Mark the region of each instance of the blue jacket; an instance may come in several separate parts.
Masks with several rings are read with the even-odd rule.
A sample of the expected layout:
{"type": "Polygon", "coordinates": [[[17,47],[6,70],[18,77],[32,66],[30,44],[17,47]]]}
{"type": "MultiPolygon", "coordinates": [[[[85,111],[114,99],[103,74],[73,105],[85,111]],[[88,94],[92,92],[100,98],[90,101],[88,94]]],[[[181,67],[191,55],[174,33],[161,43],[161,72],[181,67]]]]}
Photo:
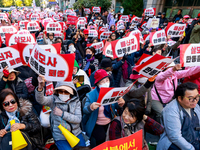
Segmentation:
{"type": "MultiPolygon", "coordinates": [[[[162,114],[162,118],[161,123],[165,129],[163,134],[162,134],[157,146],[157,150],[168,150],[168,149],[172,143],[179,147],[182,150],[195,150],[195,149],[191,143],[187,142],[185,138],[183,138],[181,130],[184,118],[183,117],[183,112],[180,105],[177,100],[173,100],[163,109],[162,114]]],[[[199,119],[199,124],[200,122],[200,108],[198,103],[194,109],[194,111],[197,115],[199,119]]],[[[193,134],[192,132],[191,134],[193,134]]]]}
{"type": "MultiPolygon", "coordinates": [[[[93,111],[90,109],[90,105],[94,102],[96,102],[98,98],[100,89],[97,86],[95,89],[90,92],[86,94],[86,100],[85,104],[83,108],[83,117],[82,121],[84,130],[86,132],[87,136],[91,137],[94,127],[95,127],[98,116],[99,108],[93,111]]],[[[110,109],[110,105],[108,105],[104,106],[104,115],[109,118],[111,119],[114,118],[114,111],[119,107],[117,103],[111,105],[112,110],[110,109]]]]}

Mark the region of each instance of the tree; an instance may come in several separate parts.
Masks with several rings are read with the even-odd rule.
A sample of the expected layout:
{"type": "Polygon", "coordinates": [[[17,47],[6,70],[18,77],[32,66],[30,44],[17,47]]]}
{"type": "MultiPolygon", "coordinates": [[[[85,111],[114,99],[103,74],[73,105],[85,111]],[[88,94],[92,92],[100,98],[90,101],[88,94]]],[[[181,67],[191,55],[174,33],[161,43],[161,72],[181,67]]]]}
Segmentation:
{"type": "Polygon", "coordinates": [[[16,6],[20,6],[21,8],[22,5],[22,1],[20,0],[15,0],[15,2],[16,6]]]}
{"type": "Polygon", "coordinates": [[[24,0],[24,5],[27,6],[32,6],[32,0],[24,0]]]}
{"type": "Polygon", "coordinates": [[[112,3],[112,0],[79,0],[73,5],[74,7],[74,9],[80,9],[84,7],[85,8],[92,8],[93,6],[97,6],[101,7],[101,10],[104,11],[109,9],[112,3]]]}
{"type": "Polygon", "coordinates": [[[143,0],[121,0],[123,8],[124,8],[124,12],[123,14],[127,15],[131,14],[135,15],[139,17],[142,15],[143,11],[143,0]]]}
{"type": "Polygon", "coordinates": [[[14,5],[14,1],[12,0],[2,0],[2,3],[4,7],[9,7],[13,5],[14,5]]]}
{"type": "Polygon", "coordinates": [[[40,7],[40,0],[35,0],[36,6],[39,7],[40,7]]]}

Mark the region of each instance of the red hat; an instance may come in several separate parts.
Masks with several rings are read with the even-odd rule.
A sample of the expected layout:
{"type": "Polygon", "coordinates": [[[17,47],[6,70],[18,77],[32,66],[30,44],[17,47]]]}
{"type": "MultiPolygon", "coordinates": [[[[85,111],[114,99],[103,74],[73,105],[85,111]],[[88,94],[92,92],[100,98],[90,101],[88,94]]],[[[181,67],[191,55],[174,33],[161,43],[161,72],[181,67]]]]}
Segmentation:
{"type": "Polygon", "coordinates": [[[105,70],[104,69],[100,69],[96,71],[94,75],[95,83],[94,82],[95,85],[99,82],[105,78],[109,76],[105,70]]]}
{"type": "Polygon", "coordinates": [[[199,12],[197,17],[199,18],[200,17],[200,13],[199,12]]]}
{"type": "Polygon", "coordinates": [[[189,15],[186,15],[182,18],[187,19],[191,18],[190,17],[189,15]]]}
{"type": "Polygon", "coordinates": [[[84,29],[83,32],[85,35],[88,34],[89,34],[89,30],[88,29],[84,29]]]}

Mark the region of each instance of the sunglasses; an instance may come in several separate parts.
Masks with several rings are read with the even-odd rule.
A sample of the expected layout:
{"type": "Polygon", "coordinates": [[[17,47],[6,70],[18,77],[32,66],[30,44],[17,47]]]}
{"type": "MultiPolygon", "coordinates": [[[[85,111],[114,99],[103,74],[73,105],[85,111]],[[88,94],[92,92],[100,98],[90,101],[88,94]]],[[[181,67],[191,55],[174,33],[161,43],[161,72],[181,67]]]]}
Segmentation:
{"type": "Polygon", "coordinates": [[[8,102],[3,102],[3,106],[7,107],[8,106],[11,104],[9,103],[14,104],[16,103],[16,100],[14,99],[13,98],[10,102],[6,101],[8,102]]]}

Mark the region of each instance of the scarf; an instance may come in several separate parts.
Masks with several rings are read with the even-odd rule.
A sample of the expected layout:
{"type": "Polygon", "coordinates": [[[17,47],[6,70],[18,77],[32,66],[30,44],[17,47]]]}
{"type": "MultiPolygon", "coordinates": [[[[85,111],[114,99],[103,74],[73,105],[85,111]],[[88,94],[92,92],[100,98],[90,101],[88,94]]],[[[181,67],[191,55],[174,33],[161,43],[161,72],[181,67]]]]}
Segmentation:
{"type": "Polygon", "coordinates": [[[84,69],[84,71],[88,70],[88,69],[90,65],[90,61],[93,61],[95,59],[94,55],[91,59],[87,59],[86,57],[86,61],[87,61],[85,68],[84,69]]]}
{"type": "Polygon", "coordinates": [[[122,71],[123,77],[124,79],[128,79],[128,64],[126,60],[122,66],[122,71]]]}
{"type": "Polygon", "coordinates": [[[15,120],[15,123],[20,123],[19,119],[18,118],[16,115],[16,112],[19,117],[19,114],[16,109],[14,112],[7,112],[6,110],[6,113],[9,119],[8,120],[7,124],[5,128],[6,130],[11,129],[10,121],[13,120],[15,120]]]}

